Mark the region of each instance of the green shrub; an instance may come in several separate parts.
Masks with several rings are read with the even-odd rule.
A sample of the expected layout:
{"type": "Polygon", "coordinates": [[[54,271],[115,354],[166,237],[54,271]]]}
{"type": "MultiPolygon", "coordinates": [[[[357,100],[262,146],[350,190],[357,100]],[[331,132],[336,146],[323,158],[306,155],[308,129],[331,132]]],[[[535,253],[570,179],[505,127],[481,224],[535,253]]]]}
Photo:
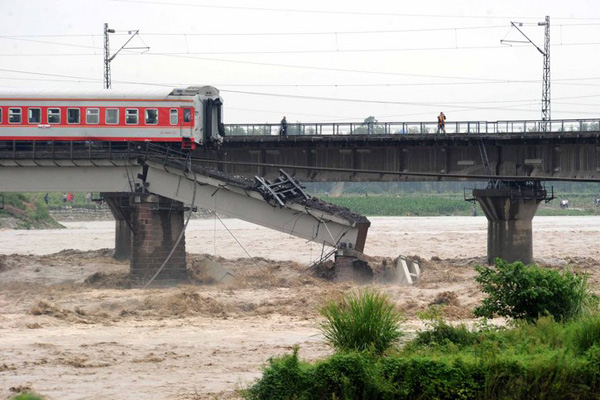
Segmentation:
{"type": "Polygon", "coordinates": [[[545,400],[549,399],[600,400],[600,344],[597,339],[599,316],[587,316],[561,324],[548,315],[532,323],[518,321],[509,328],[496,329],[485,324],[470,331],[464,326],[455,327],[455,332],[451,333],[453,327],[437,322],[437,326],[445,326],[433,340],[425,342],[417,337],[401,350],[380,355],[370,352],[338,352],[324,360],[311,364],[298,362],[296,350],[293,355],[271,360],[263,376],[248,392],[255,395],[247,399],[392,399],[421,400],[426,399],[545,400]]]}
{"type": "Polygon", "coordinates": [[[367,289],[356,293],[350,293],[339,302],[331,301],[321,309],[321,314],[326,320],[319,326],[328,344],[338,351],[346,351],[350,350],[363,351],[367,350],[382,354],[397,342],[403,335],[400,329],[402,317],[393,304],[386,295],[372,290],[367,289]]]}
{"type": "Polygon", "coordinates": [[[478,340],[478,332],[472,331],[464,324],[453,326],[447,323],[442,316],[443,306],[431,305],[428,309],[419,313],[418,317],[425,321],[426,330],[417,332],[415,339],[409,344],[412,346],[422,346],[443,345],[452,344],[462,346],[473,344],[478,340]]]}
{"type": "Polygon", "coordinates": [[[316,364],[313,376],[314,380],[311,390],[311,398],[318,399],[376,399],[389,398],[392,393],[392,386],[383,380],[380,373],[378,358],[366,352],[346,352],[344,353],[337,353],[325,360],[316,364]]]}
{"type": "Polygon", "coordinates": [[[523,319],[531,323],[543,315],[551,315],[558,321],[566,321],[577,317],[581,315],[590,296],[587,286],[587,278],[568,272],[561,272],[532,265],[527,266],[520,262],[508,263],[497,258],[495,267],[481,266],[474,266],[479,275],[475,278],[488,297],[483,300],[482,304],[474,309],[475,315],[489,318],[498,315],[515,319],[523,319]]]}
{"type": "Polygon", "coordinates": [[[415,344],[420,346],[427,345],[445,345],[450,343],[460,346],[460,347],[474,344],[478,341],[479,335],[478,333],[469,330],[466,325],[462,324],[455,326],[450,325],[445,322],[441,322],[432,327],[432,329],[418,332],[415,340],[415,344]]]}
{"type": "Polygon", "coordinates": [[[392,357],[381,360],[381,368],[383,376],[392,383],[395,390],[396,398],[407,399],[436,399],[440,400],[471,399],[477,399],[483,390],[485,377],[483,366],[470,362],[465,362],[461,358],[447,359],[435,359],[417,356],[415,357],[392,357]]]}
{"type": "Polygon", "coordinates": [[[583,319],[578,323],[573,325],[573,331],[571,341],[576,352],[580,353],[584,353],[594,346],[598,346],[600,349],[600,316],[596,315],[583,319]]]}
{"type": "Polygon", "coordinates": [[[265,400],[298,399],[305,398],[298,394],[305,392],[311,388],[311,385],[314,380],[310,376],[308,369],[312,369],[312,367],[299,362],[298,355],[298,347],[294,347],[293,354],[277,358],[269,359],[269,365],[264,369],[262,378],[244,393],[244,397],[251,400],[265,400]]]}

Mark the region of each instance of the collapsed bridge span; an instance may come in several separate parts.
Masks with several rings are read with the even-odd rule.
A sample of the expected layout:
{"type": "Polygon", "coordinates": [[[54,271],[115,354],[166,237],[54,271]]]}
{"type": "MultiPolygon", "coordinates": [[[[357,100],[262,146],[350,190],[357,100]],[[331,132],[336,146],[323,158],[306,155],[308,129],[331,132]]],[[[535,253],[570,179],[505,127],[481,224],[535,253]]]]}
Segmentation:
{"type": "Polygon", "coordinates": [[[150,144],[127,146],[126,151],[119,151],[101,146],[96,148],[91,144],[82,144],[81,149],[70,147],[66,155],[54,148],[47,152],[38,144],[34,152],[12,151],[9,157],[0,157],[0,192],[94,191],[103,193],[117,221],[116,248],[122,240],[130,247],[131,277],[142,282],[149,280],[159,270],[165,270],[160,277],[164,279],[182,279],[186,274],[184,228],[184,206],[205,208],[214,212],[243,220],[324,245],[339,251],[363,252],[370,221],[365,217],[351,212],[347,209],[323,202],[306,194],[298,181],[281,171],[283,178],[275,182],[270,182],[258,177],[254,181],[195,165],[187,157],[170,149],[150,144]]]}

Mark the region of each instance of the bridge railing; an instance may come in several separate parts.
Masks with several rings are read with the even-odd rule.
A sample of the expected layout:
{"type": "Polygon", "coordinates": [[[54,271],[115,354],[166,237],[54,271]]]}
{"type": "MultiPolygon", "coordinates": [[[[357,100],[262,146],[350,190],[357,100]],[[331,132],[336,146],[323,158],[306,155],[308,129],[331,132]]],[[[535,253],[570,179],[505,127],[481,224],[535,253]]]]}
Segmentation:
{"type": "MultiPolygon", "coordinates": [[[[508,134],[519,133],[523,134],[536,133],[572,133],[600,131],[600,118],[595,119],[573,119],[548,121],[536,120],[488,121],[454,121],[446,123],[445,128],[447,134],[460,135],[475,135],[508,134]]],[[[440,133],[436,122],[378,122],[374,123],[354,122],[342,122],[338,123],[288,123],[287,136],[363,135],[435,135],[440,133]]],[[[277,136],[281,134],[281,128],[279,124],[229,124],[225,125],[225,136],[277,136]]]]}

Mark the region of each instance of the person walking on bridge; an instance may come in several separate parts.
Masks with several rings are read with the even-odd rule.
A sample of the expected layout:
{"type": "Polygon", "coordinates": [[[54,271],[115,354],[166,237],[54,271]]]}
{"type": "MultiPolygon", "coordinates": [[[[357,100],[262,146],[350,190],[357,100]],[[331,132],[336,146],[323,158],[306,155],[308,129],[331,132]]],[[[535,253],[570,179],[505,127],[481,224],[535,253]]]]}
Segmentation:
{"type": "Polygon", "coordinates": [[[437,118],[438,123],[438,127],[437,132],[439,135],[442,130],[445,136],[446,134],[445,125],[446,117],[443,112],[440,112],[440,113],[437,118]]]}
{"type": "Polygon", "coordinates": [[[288,125],[287,123],[286,116],[283,116],[283,118],[280,123],[280,135],[282,136],[286,136],[287,134],[287,129],[288,125]]]}

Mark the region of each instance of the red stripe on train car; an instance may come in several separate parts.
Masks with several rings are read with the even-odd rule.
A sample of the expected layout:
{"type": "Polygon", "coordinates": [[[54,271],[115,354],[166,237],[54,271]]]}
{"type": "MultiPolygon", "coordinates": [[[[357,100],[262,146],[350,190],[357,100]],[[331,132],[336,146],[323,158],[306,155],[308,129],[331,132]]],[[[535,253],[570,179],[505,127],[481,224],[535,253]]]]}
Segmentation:
{"type": "Polygon", "coordinates": [[[113,101],[118,102],[183,102],[190,103],[194,100],[172,99],[118,99],[98,98],[100,97],[92,98],[23,98],[13,97],[11,98],[0,98],[0,101],[92,101],[109,102],[113,101]]]}
{"type": "Polygon", "coordinates": [[[73,137],[64,137],[46,136],[42,137],[38,136],[6,136],[4,137],[0,136],[0,142],[5,141],[120,141],[118,142],[127,141],[163,142],[178,142],[191,138],[174,137],[158,138],[136,137],[103,137],[95,136],[73,137]]]}

